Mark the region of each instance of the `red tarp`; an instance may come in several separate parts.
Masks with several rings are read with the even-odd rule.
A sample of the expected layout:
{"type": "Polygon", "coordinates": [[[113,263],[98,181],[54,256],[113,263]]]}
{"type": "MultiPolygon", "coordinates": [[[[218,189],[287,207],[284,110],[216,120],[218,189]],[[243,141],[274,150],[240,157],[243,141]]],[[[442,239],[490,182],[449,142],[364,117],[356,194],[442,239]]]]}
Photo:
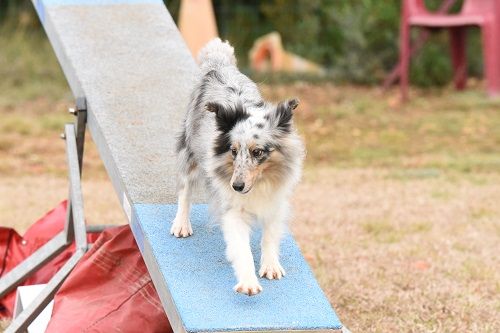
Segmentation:
{"type": "MultiPolygon", "coordinates": [[[[2,269],[0,269],[0,277],[4,275],[31,254],[64,229],[64,225],[66,216],[66,201],[63,201],[54,209],[49,212],[30,227],[22,237],[13,229],[4,227],[0,227],[0,262],[2,269]]],[[[60,254],[53,259],[24,281],[21,285],[26,285],[47,283],[50,279],[71,256],[74,250],[74,246],[70,246],[60,254]]],[[[1,300],[0,298],[0,318],[12,318],[16,291],[15,289],[1,300]]]]}
{"type": "MultiPolygon", "coordinates": [[[[94,243],[90,251],[86,253],[56,294],[52,317],[46,332],[50,333],[69,332],[115,332],[172,332],[172,331],[144,263],[128,226],[121,226],[104,231],[94,243]]],[[[64,202],[30,227],[23,238],[10,228],[0,228],[0,264],[5,265],[4,274],[24,258],[64,228],[66,202],[64,202]]],[[[26,281],[25,285],[30,284],[46,283],[62,264],[72,255],[72,247],[54,259],[26,281]]],[[[0,318],[10,317],[12,313],[14,292],[0,301],[1,312],[0,318]]]]}

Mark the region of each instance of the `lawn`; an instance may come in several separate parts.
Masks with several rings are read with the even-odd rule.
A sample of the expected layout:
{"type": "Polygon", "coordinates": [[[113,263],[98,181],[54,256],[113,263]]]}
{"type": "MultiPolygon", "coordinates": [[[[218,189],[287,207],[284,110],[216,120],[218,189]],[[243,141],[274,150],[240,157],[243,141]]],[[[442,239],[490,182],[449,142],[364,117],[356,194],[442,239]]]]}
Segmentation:
{"type": "MultiPolygon", "coordinates": [[[[294,217],[291,227],[305,256],[342,321],[354,332],[500,332],[500,286],[500,141],[500,102],[485,98],[481,82],[470,81],[470,90],[456,92],[449,88],[412,91],[410,103],[400,104],[396,90],[383,94],[375,87],[339,86],[329,82],[259,83],[264,95],[274,101],[297,96],[302,102],[296,113],[296,123],[307,144],[308,151],[304,177],[294,196],[294,217]]],[[[63,140],[58,139],[64,123],[73,119],[64,110],[72,104],[71,96],[47,44],[40,37],[21,35],[0,39],[0,96],[0,225],[16,227],[20,232],[67,196],[67,179],[63,140]]],[[[84,159],[83,188],[88,222],[99,224],[124,223],[125,219],[95,148],[89,138],[84,159]]]]}

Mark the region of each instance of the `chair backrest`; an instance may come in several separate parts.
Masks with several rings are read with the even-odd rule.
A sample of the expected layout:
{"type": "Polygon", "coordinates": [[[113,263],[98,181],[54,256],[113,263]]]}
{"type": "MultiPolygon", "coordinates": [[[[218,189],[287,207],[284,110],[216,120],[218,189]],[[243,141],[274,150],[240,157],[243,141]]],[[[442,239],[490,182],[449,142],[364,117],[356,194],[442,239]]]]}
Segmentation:
{"type": "MultiPolygon", "coordinates": [[[[493,20],[498,25],[498,29],[500,29],[500,0],[464,0],[462,7],[458,15],[471,15],[480,16],[488,20],[493,20]]],[[[428,10],[425,4],[425,0],[402,0],[402,23],[407,22],[410,16],[421,15],[432,15],[433,13],[428,10]]],[[[443,0],[439,8],[434,14],[446,14],[449,10],[458,0],[443,0]]],[[[458,14],[450,14],[454,16],[458,14]]]]}

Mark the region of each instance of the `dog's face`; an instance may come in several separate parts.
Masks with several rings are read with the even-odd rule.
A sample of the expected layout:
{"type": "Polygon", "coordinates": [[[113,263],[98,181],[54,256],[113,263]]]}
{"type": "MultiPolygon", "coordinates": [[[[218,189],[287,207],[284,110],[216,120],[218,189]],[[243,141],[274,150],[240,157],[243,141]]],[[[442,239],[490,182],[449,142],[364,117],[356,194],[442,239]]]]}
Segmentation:
{"type": "Polygon", "coordinates": [[[215,143],[214,154],[225,162],[216,169],[217,174],[225,179],[229,179],[229,185],[233,190],[242,194],[248,193],[259,179],[265,176],[268,181],[278,181],[282,174],[281,168],[285,167],[286,157],[283,151],[283,147],[287,137],[292,132],[292,123],[293,111],[298,105],[298,100],[294,99],[280,103],[276,106],[268,105],[260,105],[248,110],[241,105],[234,107],[226,107],[216,103],[207,104],[207,110],[216,114],[216,122],[219,133],[215,143]]]}

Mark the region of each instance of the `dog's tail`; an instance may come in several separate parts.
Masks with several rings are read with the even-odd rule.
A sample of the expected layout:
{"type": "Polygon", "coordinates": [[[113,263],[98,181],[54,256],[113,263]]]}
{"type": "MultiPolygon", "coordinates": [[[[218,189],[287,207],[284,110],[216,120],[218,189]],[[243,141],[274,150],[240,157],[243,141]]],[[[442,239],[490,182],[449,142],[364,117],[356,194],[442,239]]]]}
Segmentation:
{"type": "Polygon", "coordinates": [[[201,70],[205,72],[227,66],[236,66],[236,59],[234,53],[234,48],[227,42],[222,42],[220,38],[215,38],[209,42],[203,47],[199,53],[198,58],[201,70]]]}

